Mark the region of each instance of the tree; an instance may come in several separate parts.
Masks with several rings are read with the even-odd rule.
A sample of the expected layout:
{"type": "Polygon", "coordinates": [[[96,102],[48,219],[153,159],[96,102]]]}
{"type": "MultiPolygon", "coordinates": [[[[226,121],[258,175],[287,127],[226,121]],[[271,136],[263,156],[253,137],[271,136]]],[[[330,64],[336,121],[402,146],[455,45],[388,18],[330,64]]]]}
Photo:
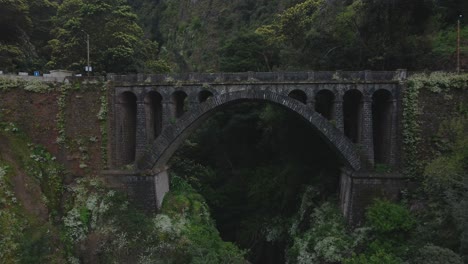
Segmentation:
{"type": "Polygon", "coordinates": [[[251,32],[244,32],[226,41],[226,43],[220,48],[220,67],[222,71],[234,72],[257,71],[270,71],[275,62],[274,54],[269,53],[268,44],[262,35],[251,32]]]}
{"type": "Polygon", "coordinates": [[[66,0],[59,6],[57,15],[54,19],[55,28],[52,32],[54,39],[50,40],[49,44],[52,50],[52,59],[47,65],[52,68],[64,68],[81,72],[86,63],[86,48],[85,35],[89,34],[90,42],[91,64],[96,72],[136,72],[145,68],[145,62],[154,60],[157,53],[157,43],[148,40],[144,40],[142,28],[136,23],[137,17],[124,0],[94,0],[90,1],[76,0],[66,0]]]}
{"type": "Polygon", "coordinates": [[[16,69],[18,64],[25,59],[24,47],[27,41],[27,33],[31,27],[31,20],[29,16],[29,8],[24,0],[0,0],[0,65],[2,66],[2,70],[8,70],[12,71],[16,69]]]}

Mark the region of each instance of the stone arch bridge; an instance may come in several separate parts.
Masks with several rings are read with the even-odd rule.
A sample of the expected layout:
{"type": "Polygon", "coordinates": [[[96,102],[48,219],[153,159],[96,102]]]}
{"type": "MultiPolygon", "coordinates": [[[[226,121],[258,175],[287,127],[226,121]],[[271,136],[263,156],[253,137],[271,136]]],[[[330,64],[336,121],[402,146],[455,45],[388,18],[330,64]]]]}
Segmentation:
{"type": "Polygon", "coordinates": [[[401,177],[395,174],[377,175],[374,171],[375,164],[398,170],[400,153],[399,135],[401,114],[401,94],[407,72],[402,70],[391,72],[299,72],[192,74],[158,75],[109,75],[113,88],[110,123],[110,168],[121,168],[129,164],[133,165],[134,171],[111,170],[104,173],[109,180],[122,186],[139,205],[148,210],[155,210],[161,205],[164,194],[170,189],[166,163],[175,151],[195,129],[215,112],[236,103],[247,101],[261,101],[273,103],[296,113],[305,120],[330,147],[342,165],[339,190],[342,210],[351,222],[356,222],[370,199],[378,194],[395,199],[401,187],[401,177]]]}

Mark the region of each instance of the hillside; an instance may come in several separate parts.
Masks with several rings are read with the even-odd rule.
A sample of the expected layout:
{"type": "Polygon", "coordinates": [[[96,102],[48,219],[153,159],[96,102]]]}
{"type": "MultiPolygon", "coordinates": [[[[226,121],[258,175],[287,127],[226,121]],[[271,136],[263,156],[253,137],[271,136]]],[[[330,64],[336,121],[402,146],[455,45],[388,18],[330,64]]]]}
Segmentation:
{"type": "MultiPolygon", "coordinates": [[[[1,1],[0,52],[0,64],[3,71],[44,71],[60,68],[82,72],[86,63],[86,35],[90,36],[91,63],[95,74],[131,72],[168,72],[262,71],[283,70],[393,70],[399,68],[414,70],[455,70],[456,33],[455,26],[459,15],[468,13],[467,1],[457,0],[425,1],[378,1],[356,0],[339,1],[321,0],[286,0],[264,1],[244,0],[234,1],[212,0],[111,0],[91,1],[75,0],[53,1],[46,0],[30,1],[1,1]]],[[[462,68],[466,68],[468,33],[465,16],[461,18],[461,38],[462,68]]]]}

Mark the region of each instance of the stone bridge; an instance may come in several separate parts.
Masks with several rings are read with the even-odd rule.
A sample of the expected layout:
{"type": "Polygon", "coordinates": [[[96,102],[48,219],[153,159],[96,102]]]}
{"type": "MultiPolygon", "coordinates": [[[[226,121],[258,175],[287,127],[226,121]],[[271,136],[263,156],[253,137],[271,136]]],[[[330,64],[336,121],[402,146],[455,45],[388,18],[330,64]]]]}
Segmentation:
{"type": "Polygon", "coordinates": [[[169,180],[166,163],[175,151],[194,130],[215,112],[236,103],[248,101],[262,101],[278,105],[296,113],[305,120],[330,147],[342,165],[342,173],[339,187],[342,212],[354,223],[363,208],[363,204],[373,196],[382,194],[391,198],[397,196],[400,188],[401,178],[397,175],[377,175],[373,172],[375,164],[383,164],[387,167],[397,169],[399,165],[400,148],[398,142],[399,137],[401,112],[401,93],[406,75],[406,71],[376,72],[371,71],[351,72],[318,72],[230,73],[208,74],[139,75],[109,75],[113,88],[110,131],[111,157],[110,164],[112,168],[121,168],[128,164],[133,165],[134,171],[118,171],[114,170],[106,172],[107,178],[122,184],[133,198],[146,209],[155,209],[161,205],[164,195],[169,189],[169,180]]]}

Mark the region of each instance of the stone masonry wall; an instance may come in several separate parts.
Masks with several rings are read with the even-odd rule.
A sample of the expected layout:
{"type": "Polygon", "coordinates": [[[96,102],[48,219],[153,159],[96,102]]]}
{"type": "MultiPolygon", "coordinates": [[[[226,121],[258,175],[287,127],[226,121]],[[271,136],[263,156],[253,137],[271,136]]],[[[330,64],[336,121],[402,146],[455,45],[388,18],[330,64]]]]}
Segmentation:
{"type": "Polygon", "coordinates": [[[56,84],[56,90],[43,93],[26,91],[21,87],[14,88],[7,91],[0,91],[0,122],[11,122],[17,125],[34,143],[42,145],[50,152],[75,175],[96,174],[103,168],[101,147],[102,141],[100,124],[97,116],[101,108],[102,82],[92,84],[74,84],[75,90],[71,90],[66,93],[63,107],[59,107],[59,102],[64,95],[60,89],[63,84],[56,84]],[[67,141],[59,145],[57,141],[60,136],[61,130],[67,141]],[[59,116],[63,116],[63,129],[60,128],[59,116]]]}
{"type": "Polygon", "coordinates": [[[419,98],[419,104],[421,112],[420,115],[421,135],[422,137],[420,158],[422,161],[431,159],[434,155],[433,150],[436,146],[437,142],[437,135],[440,125],[445,121],[449,121],[460,109],[464,107],[464,111],[468,111],[468,94],[466,90],[460,89],[450,91],[448,94],[436,93],[431,92],[425,89],[422,89],[419,98]]]}

